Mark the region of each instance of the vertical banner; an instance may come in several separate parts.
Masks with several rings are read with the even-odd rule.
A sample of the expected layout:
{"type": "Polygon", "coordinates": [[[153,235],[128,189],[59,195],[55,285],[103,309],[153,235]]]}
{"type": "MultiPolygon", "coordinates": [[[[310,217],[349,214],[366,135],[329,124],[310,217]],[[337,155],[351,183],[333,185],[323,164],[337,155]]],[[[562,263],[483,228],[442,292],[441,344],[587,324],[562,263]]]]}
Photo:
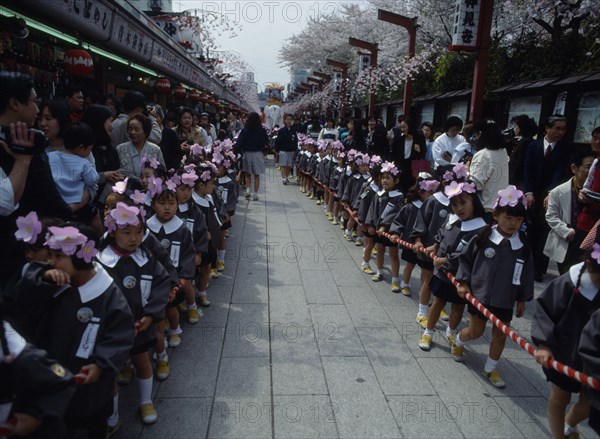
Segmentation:
{"type": "Polygon", "coordinates": [[[479,30],[481,6],[480,3],[486,0],[457,0],[456,3],[452,34],[452,43],[448,50],[455,51],[476,51],[479,44],[479,30]]]}

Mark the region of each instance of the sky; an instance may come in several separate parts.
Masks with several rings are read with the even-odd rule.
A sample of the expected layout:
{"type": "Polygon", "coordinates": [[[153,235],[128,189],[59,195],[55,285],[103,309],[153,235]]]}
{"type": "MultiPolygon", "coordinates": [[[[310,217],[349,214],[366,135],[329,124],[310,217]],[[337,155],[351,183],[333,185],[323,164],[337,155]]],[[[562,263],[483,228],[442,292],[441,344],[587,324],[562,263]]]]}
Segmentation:
{"type": "Polygon", "coordinates": [[[279,50],[287,38],[300,32],[304,27],[309,17],[313,17],[338,10],[343,0],[240,0],[236,1],[228,0],[173,0],[172,6],[174,11],[180,11],[188,9],[202,9],[219,12],[240,23],[242,27],[235,38],[220,37],[217,41],[220,46],[219,50],[238,52],[246,62],[252,66],[259,89],[263,89],[265,83],[272,82],[278,82],[284,85],[290,82],[290,71],[278,65],[277,59],[279,50]]]}

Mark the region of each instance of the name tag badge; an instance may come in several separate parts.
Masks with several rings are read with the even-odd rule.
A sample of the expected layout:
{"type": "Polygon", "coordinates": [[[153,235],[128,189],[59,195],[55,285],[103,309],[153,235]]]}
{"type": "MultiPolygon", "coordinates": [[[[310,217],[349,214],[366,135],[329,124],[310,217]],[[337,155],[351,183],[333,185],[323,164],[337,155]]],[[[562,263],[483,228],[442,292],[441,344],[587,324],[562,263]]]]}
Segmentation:
{"type": "Polygon", "coordinates": [[[521,285],[520,278],[521,278],[521,274],[523,269],[524,261],[520,259],[517,259],[514,270],[513,274],[512,283],[514,285],[521,285]]]}
{"type": "Polygon", "coordinates": [[[223,202],[226,204],[228,197],[228,190],[226,189],[224,189],[221,194],[223,202]]]}
{"type": "Polygon", "coordinates": [[[177,267],[179,266],[180,250],[180,243],[176,241],[171,242],[170,254],[170,258],[174,266],[177,267]]]}
{"type": "Polygon", "coordinates": [[[445,210],[440,210],[439,212],[439,216],[442,218],[446,218],[448,216],[448,212],[445,210]]]}
{"type": "Polygon", "coordinates": [[[76,353],[76,357],[84,359],[88,359],[93,352],[99,328],[100,318],[92,318],[92,320],[87,326],[85,330],[81,339],[80,344],[76,353]]]}
{"type": "Polygon", "coordinates": [[[384,218],[394,207],[395,206],[391,203],[388,203],[385,208],[380,217],[380,218],[384,218]]]}
{"type": "Polygon", "coordinates": [[[216,209],[213,205],[213,210],[214,216],[217,221],[219,227],[223,226],[222,225],[222,221],[221,221],[218,213],[216,209]]]}
{"type": "Polygon", "coordinates": [[[140,284],[141,296],[142,306],[145,306],[148,302],[148,298],[149,298],[152,287],[152,283],[153,277],[149,275],[142,275],[141,277],[140,284]]]}
{"type": "Polygon", "coordinates": [[[194,225],[194,219],[189,218],[187,219],[186,220],[186,225],[189,231],[193,233],[194,225]]]}
{"type": "Polygon", "coordinates": [[[461,240],[458,245],[456,249],[456,252],[461,252],[463,249],[467,244],[467,242],[463,240],[461,240]]]}

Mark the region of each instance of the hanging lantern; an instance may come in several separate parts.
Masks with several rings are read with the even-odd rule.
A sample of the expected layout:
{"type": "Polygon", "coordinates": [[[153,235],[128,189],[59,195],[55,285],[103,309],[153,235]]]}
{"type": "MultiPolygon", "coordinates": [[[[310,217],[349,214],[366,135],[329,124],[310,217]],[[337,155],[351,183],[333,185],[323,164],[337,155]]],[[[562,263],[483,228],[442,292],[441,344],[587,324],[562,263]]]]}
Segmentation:
{"type": "Polygon", "coordinates": [[[186,94],[186,90],[181,84],[176,86],[175,86],[173,90],[175,97],[180,98],[185,98],[186,94]]]}
{"type": "Polygon", "coordinates": [[[189,91],[188,95],[192,102],[196,103],[200,101],[200,93],[199,91],[194,89],[189,91]]]}
{"type": "Polygon", "coordinates": [[[69,49],[64,54],[64,69],[69,75],[84,77],[91,75],[93,72],[93,59],[89,52],[82,49],[69,49]]]}
{"type": "Polygon", "coordinates": [[[209,95],[208,95],[204,93],[202,93],[199,98],[201,102],[207,102],[209,98],[209,95]]]}
{"type": "Polygon", "coordinates": [[[171,84],[169,80],[169,79],[162,77],[163,78],[158,78],[155,82],[155,90],[159,93],[167,93],[169,92],[171,88],[171,84]]]}

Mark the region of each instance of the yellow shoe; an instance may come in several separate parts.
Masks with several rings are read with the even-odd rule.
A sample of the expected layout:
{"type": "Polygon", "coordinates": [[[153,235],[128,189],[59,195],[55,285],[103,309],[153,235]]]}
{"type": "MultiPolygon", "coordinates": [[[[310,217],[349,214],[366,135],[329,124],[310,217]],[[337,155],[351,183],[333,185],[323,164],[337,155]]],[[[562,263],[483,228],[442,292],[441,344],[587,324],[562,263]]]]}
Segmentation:
{"type": "Polygon", "coordinates": [[[345,226],[344,228],[344,225],[342,220],[339,224],[340,224],[340,229],[343,230],[344,230],[345,226]]]}
{"type": "Polygon", "coordinates": [[[197,308],[188,308],[187,319],[188,324],[197,324],[200,320],[200,314],[197,308]]]}
{"type": "Polygon", "coordinates": [[[377,274],[373,275],[372,278],[371,278],[373,282],[379,282],[383,280],[383,275],[381,274],[377,274]]]}
{"type": "Polygon", "coordinates": [[[121,385],[126,385],[130,383],[133,379],[134,372],[133,368],[128,365],[126,365],[119,371],[118,376],[118,384],[121,385]]]}
{"type": "Polygon", "coordinates": [[[456,336],[455,334],[451,334],[446,336],[447,340],[447,341],[450,347],[455,343],[456,336]]]}
{"type": "Polygon", "coordinates": [[[371,252],[371,255],[375,256],[377,255],[377,251],[375,247],[374,246],[371,252]]]}
{"type": "Polygon", "coordinates": [[[205,307],[209,307],[210,305],[210,303],[207,295],[201,295],[197,297],[199,298],[198,299],[200,306],[205,307]]]}
{"type": "Polygon", "coordinates": [[[358,233],[356,231],[352,231],[352,234],[351,235],[353,238],[358,237],[358,233]]]}
{"type": "Polygon", "coordinates": [[[310,193],[308,197],[310,199],[314,199],[315,198],[314,194],[310,193]]]}
{"type": "Polygon", "coordinates": [[[216,266],[217,271],[220,272],[224,271],[225,267],[225,263],[220,261],[217,261],[216,266]]]}
{"type": "Polygon", "coordinates": [[[423,334],[420,339],[419,344],[420,349],[425,350],[423,351],[428,351],[431,349],[432,337],[428,335],[423,334]]]}
{"type": "Polygon", "coordinates": [[[458,346],[454,341],[451,346],[451,353],[453,356],[454,360],[458,362],[462,362],[463,360],[463,354],[464,352],[463,347],[458,346]]]}
{"type": "Polygon", "coordinates": [[[220,275],[216,268],[214,268],[210,270],[210,277],[213,279],[219,278],[220,276],[220,275]]]}
{"type": "Polygon", "coordinates": [[[444,321],[448,321],[449,320],[449,316],[443,307],[440,314],[440,319],[444,321]]]}
{"type": "Polygon", "coordinates": [[[230,235],[229,230],[225,230],[224,236],[225,238],[229,238],[230,235]]]}
{"type": "Polygon", "coordinates": [[[158,381],[162,381],[166,380],[169,376],[170,372],[169,364],[168,360],[158,360],[157,362],[156,373],[156,378],[158,381]]]}
{"type": "Polygon", "coordinates": [[[168,343],[169,347],[174,348],[178,347],[181,343],[181,338],[180,334],[172,334],[168,336],[168,343]]]}
{"type": "Polygon", "coordinates": [[[494,371],[488,372],[490,373],[483,371],[483,374],[492,385],[498,388],[503,388],[505,387],[505,383],[504,381],[497,370],[492,370],[494,371]]]}
{"type": "Polygon", "coordinates": [[[157,413],[153,403],[149,403],[141,405],[140,410],[142,421],[145,425],[154,424],[157,420],[157,413]]]}
{"type": "Polygon", "coordinates": [[[573,432],[572,432],[565,436],[566,439],[580,439],[580,433],[577,431],[573,432]]]}
{"type": "Polygon", "coordinates": [[[322,205],[323,203],[321,199],[318,199],[316,203],[318,205],[322,205]]]}
{"type": "Polygon", "coordinates": [[[367,266],[362,266],[361,269],[365,274],[370,275],[374,275],[375,273],[370,266],[371,265],[365,265],[367,266]]]}
{"type": "Polygon", "coordinates": [[[391,285],[391,291],[395,293],[401,292],[401,288],[399,283],[397,282],[393,282],[391,285]]]}
{"type": "Polygon", "coordinates": [[[184,313],[187,312],[187,307],[185,303],[183,302],[177,306],[177,308],[180,313],[184,313]]]}
{"type": "Polygon", "coordinates": [[[361,239],[356,239],[355,242],[355,246],[360,247],[364,246],[363,245],[363,243],[361,239]]]}
{"type": "Polygon", "coordinates": [[[339,223],[336,218],[333,218],[332,223],[334,225],[338,225],[339,223]]]}
{"type": "Polygon", "coordinates": [[[300,192],[303,193],[305,193],[306,192],[304,188],[300,188],[300,192]]]}
{"type": "Polygon", "coordinates": [[[333,221],[334,219],[334,218],[333,214],[329,213],[328,215],[327,213],[327,218],[329,221],[333,221]]]}
{"type": "Polygon", "coordinates": [[[423,329],[426,329],[428,321],[428,316],[418,316],[417,315],[416,320],[420,325],[423,329]]]}
{"type": "Polygon", "coordinates": [[[401,292],[404,296],[408,296],[407,297],[411,295],[411,290],[409,286],[405,286],[401,288],[401,292]]]}

